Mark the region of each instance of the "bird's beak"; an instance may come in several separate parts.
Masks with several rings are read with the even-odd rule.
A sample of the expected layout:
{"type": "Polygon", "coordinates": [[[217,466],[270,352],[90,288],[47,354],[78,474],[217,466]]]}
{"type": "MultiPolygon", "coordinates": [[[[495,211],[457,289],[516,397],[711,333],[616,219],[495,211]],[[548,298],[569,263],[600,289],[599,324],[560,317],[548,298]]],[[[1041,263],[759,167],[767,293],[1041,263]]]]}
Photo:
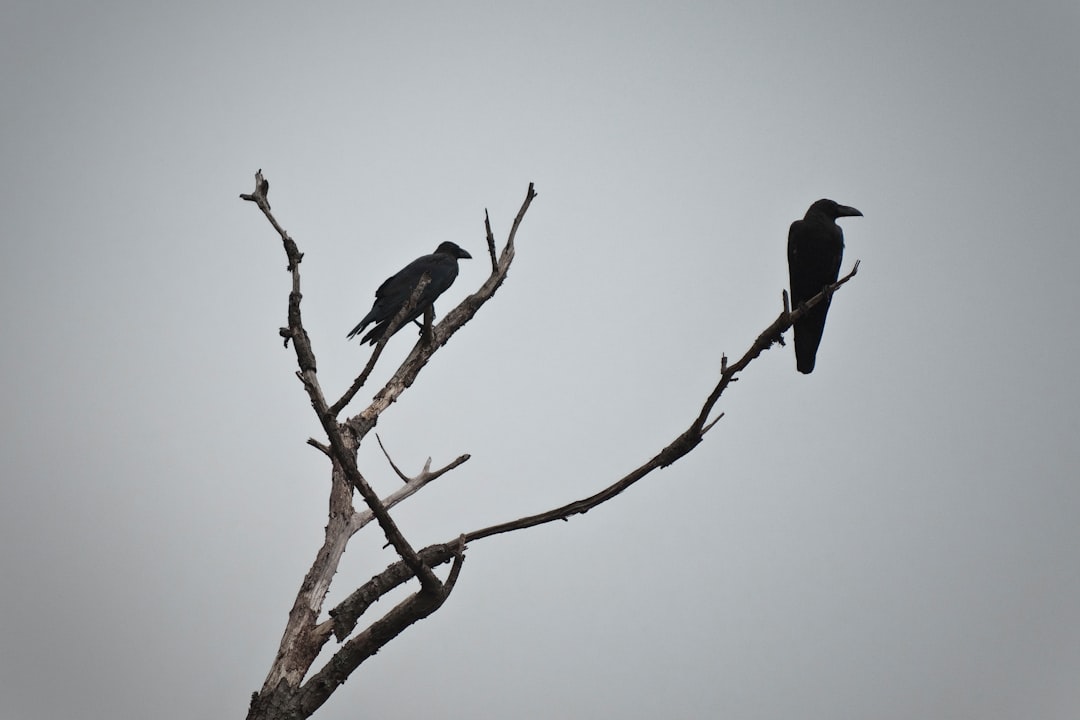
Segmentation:
{"type": "Polygon", "coordinates": [[[465,249],[458,248],[457,257],[461,259],[472,259],[472,257],[465,249]]]}
{"type": "Polygon", "coordinates": [[[852,216],[863,216],[863,214],[857,209],[853,207],[839,205],[837,217],[852,216]]]}

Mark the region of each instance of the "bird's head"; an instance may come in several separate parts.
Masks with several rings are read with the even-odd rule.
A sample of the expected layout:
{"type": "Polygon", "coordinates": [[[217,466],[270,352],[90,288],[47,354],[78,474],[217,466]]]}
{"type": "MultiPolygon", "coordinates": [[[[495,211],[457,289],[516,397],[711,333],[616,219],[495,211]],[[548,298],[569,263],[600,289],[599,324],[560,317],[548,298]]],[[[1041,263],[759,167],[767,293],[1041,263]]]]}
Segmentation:
{"type": "Polygon", "coordinates": [[[452,242],[445,241],[438,246],[434,254],[441,254],[448,255],[455,258],[462,259],[471,259],[472,257],[468,252],[452,242]]]}
{"type": "Polygon", "coordinates": [[[829,199],[822,199],[813,203],[807,211],[808,218],[812,215],[819,215],[827,217],[830,220],[834,220],[840,217],[855,216],[860,216],[864,215],[860,211],[853,207],[841,205],[834,201],[829,199]]]}

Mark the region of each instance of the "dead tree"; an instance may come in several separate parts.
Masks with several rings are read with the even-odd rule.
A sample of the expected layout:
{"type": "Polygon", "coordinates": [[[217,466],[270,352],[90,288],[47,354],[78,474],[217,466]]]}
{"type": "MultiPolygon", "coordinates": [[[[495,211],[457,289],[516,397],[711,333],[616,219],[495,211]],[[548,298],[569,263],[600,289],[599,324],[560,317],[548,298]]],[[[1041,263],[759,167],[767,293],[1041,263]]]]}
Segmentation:
{"type": "Polygon", "coordinates": [[[286,326],[279,330],[286,347],[291,343],[297,359],[299,377],[325,434],[324,440],[307,440],[328,457],[331,473],[329,515],[323,542],[297,593],[276,655],[261,689],[253,694],[247,720],[299,720],[311,716],[358,666],[414,623],[438,610],[458,582],[469,542],[578,515],[608,501],[656,469],[667,467],[692,451],[724,414],[712,415],[719,398],[742,370],[774,343],[784,344],[782,334],[807,311],[837,290],[857,273],[858,261],[850,273],[796,309],[789,308],[786,290],[781,313],[756,339],[743,356],[732,364],[722,355],[719,380],[685,430],[642,465],[595,494],[544,512],[465,533],[445,542],[416,550],[396,525],[388,510],[436,479],[470,459],[467,454],[436,470],[430,470],[430,459],[417,477],[407,477],[387,458],[405,485],[383,498],[377,496],[357,466],[357,449],[375,426],[380,415],[407,390],[434,354],[491,299],[504,280],[515,255],[515,236],[536,194],[531,183],[502,248],[498,250],[486,212],[485,227],[491,270],[486,280],[436,325],[428,312],[417,344],[365,409],[342,419],[340,415],[366,383],[390,336],[409,316],[423,288],[422,282],[376,345],[366,365],[349,388],[331,404],[318,381],[316,357],[302,320],[300,263],[304,257],[295,242],[273,216],[267,198],[269,182],[257,171],[255,192],[239,196],[256,204],[281,238],[291,279],[286,326]],[[399,558],[356,590],[324,615],[324,600],[350,537],[374,520],[399,558]],[[415,591],[378,619],[360,621],[375,602],[402,585],[415,582],[415,591]],[[320,668],[313,668],[317,657],[332,637],[340,646],[320,668]],[[451,568],[440,578],[433,570],[449,562],[451,568]],[[354,505],[354,493],[364,501],[360,509],[354,505]]]}

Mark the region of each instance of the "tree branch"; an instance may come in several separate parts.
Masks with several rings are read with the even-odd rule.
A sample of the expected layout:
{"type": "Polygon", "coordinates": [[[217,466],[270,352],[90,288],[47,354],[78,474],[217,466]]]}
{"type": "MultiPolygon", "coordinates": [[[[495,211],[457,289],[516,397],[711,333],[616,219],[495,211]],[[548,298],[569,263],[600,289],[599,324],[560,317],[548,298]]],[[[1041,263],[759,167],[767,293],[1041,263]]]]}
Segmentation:
{"type": "MultiPolygon", "coordinates": [[[[359,618],[365,613],[370,606],[394,589],[411,579],[411,573],[407,565],[400,561],[390,565],[383,571],[361,586],[329,612],[331,618],[334,636],[342,643],[354,630],[359,618]]],[[[457,553],[458,541],[428,546],[420,551],[421,558],[430,567],[436,567],[450,560],[457,553]]]]}
{"type": "MultiPolygon", "coordinates": [[[[433,611],[441,604],[457,579],[462,564],[459,558],[445,584],[438,579],[401,533],[386,510],[469,459],[466,454],[445,467],[432,473],[429,459],[421,473],[382,501],[372,490],[356,466],[356,451],[361,440],[377,421],[378,413],[398,398],[430,358],[490,298],[503,281],[514,254],[514,236],[535,193],[531,184],[495,271],[481,287],[433,329],[431,313],[426,313],[420,341],[395,375],[397,386],[384,388],[382,394],[385,404],[372,410],[365,418],[370,424],[357,433],[355,427],[337,423],[336,416],[365,383],[391,335],[404,323],[430,278],[425,277],[376,346],[363,372],[342,398],[329,407],[318,381],[315,355],[302,321],[299,267],[303,257],[294,241],[271,213],[267,195],[269,186],[260,169],[256,174],[254,192],[239,197],[256,204],[282,240],[292,281],[287,314],[287,326],[278,331],[287,345],[292,341],[299,369],[297,373],[328,439],[327,445],[312,438],[308,442],[330,458],[333,466],[330,501],[330,519],[325,531],[324,542],[298,592],[277,655],[260,693],[254,697],[249,717],[262,717],[287,707],[295,709],[297,690],[330,634],[332,622],[315,623],[349,538],[373,519],[379,522],[387,539],[400,556],[408,578],[417,577],[422,585],[410,610],[391,617],[389,627],[408,618],[402,628],[433,611]],[[358,513],[352,505],[353,488],[363,497],[368,510],[358,513]]],[[[461,540],[458,553],[464,548],[461,540]]]]}
{"type": "Polygon", "coordinates": [[[536,193],[531,183],[498,257],[489,216],[485,210],[485,233],[492,269],[485,282],[433,327],[433,312],[425,312],[420,339],[390,379],[362,412],[341,423],[335,418],[366,383],[390,336],[406,321],[418,299],[426,277],[380,339],[361,374],[339,400],[329,407],[318,382],[315,356],[302,322],[299,265],[303,258],[294,241],[271,214],[267,196],[269,184],[258,171],[255,192],[241,195],[244,200],[255,202],[282,239],[292,283],[288,307],[288,325],[280,331],[286,345],[292,340],[303,385],[327,436],[327,445],[310,438],[309,443],[329,456],[333,465],[329,520],[323,544],[298,593],[277,656],[261,692],[254,696],[248,717],[305,718],[321,706],[361,663],[414,623],[430,615],[446,601],[460,574],[467,542],[584,514],[619,494],[655,470],[669,466],[694,450],[724,413],[709,419],[725,390],[750,363],[775,343],[783,344],[783,333],[815,306],[826,301],[858,272],[858,260],[851,272],[797,308],[790,309],[785,291],[781,313],[759,336],[739,360],[731,364],[721,355],[720,377],[688,427],[650,459],[610,485],[589,496],[543,512],[469,532],[452,541],[414,551],[387,510],[470,458],[466,454],[434,472],[429,457],[417,477],[408,477],[396,466],[378,435],[377,439],[390,466],[406,485],[380,500],[356,466],[357,448],[381,415],[412,383],[430,359],[492,297],[504,281],[515,254],[515,236],[536,193]],[[375,519],[401,559],[384,569],[329,612],[330,620],[315,625],[330,583],[350,536],[375,519]],[[421,588],[356,635],[358,619],[378,600],[415,577],[421,588]],[[305,682],[304,678],[332,634],[343,644],[328,662],[305,682]],[[353,488],[363,497],[368,509],[360,513],[352,505],[353,488]],[[431,569],[452,560],[453,564],[444,582],[431,569]]]}
{"type": "Polygon", "coordinates": [[[349,641],[328,661],[326,665],[300,687],[297,697],[301,717],[308,717],[325,702],[361,663],[373,655],[412,624],[430,615],[444,603],[455,585],[464,560],[465,538],[458,538],[453,551],[454,563],[446,581],[434,589],[423,588],[390,610],[386,615],[349,641]]]}
{"type": "MultiPolygon", "coordinates": [[[[470,455],[466,454],[459,457],[443,468],[433,472],[424,471],[414,478],[409,478],[405,484],[382,500],[382,504],[388,509],[414,494],[431,482],[470,459],[470,455]]],[[[348,525],[349,533],[353,534],[375,519],[370,510],[356,512],[350,519],[348,525]]]]}
{"type": "MultiPolygon", "coordinates": [[[[557,520],[568,520],[571,516],[584,513],[613,498],[656,469],[667,467],[691,452],[701,441],[705,433],[719,421],[723,414],[706,423],[708,417],[726,388],[737,379],[735,375],[773,344],[780,341],[783,333],[809,310],[855,276],[858,266],[857,261],[851,272],[792,312],[785,307],[780,316],[761,333],[752,345],[736,363],[729,365],[725,356],[721,357],[721,379],[702,405],[697,416],[687,429],[645,463],[602,490],[590,496],[544,512],[469,532],[462,536],[466,543],[499,534],[536,526],[557,520]]],[[[340,643],[351,634],[359,618],[375,602],[411,578],[409,567],[402,562],[396,562],[364,584],[330,612],[334,634],[340,643]]],[[[427,567],[437,567],[453,558],[454,543],[442,543],[423,548],[419,553],[427,567]]]]}
{"type": "Polygon", "coordinates": [[[407,477],[397,466],[389,455],[378,434],[376,434],[376,439],[388,462],[400,479],[407,483],[420,482],[425,483],[437,478],[443,474],[455,468],[470,459],[471,455],[467,454],[462,455],[446,466],[433,472],[430,471],[431,462],[431,458],[428,457],[420,474],[414,478],[407,477]]]}
{"type": "Polygon", "coordinates": [[[323,544],[299,591],[276,657],[263,688],[264,694],[278,686],[281,680],[294,687],[302,679],[321,645],[312,635],[318,613],[351,533],[348,529],[355,514],[348,487],[355,487],[364,499],[372,514],[379,522],[388,540],[427,590],[436,590],[442,585],[429,568],[423,565],[378,498],[359,472],[355,462],[358,441],[343,437],[340,427],[329,409],[318,381],[315,355],[302,321],[301,304],[302,299],[299,267],[303,257],[294,241],[271,213],[267,195],[269,184],[260,171],[256,172],[254,193],[241,195],[242,199],[255,203],[280,236],[287,258],[291,281],[287,315],[288,326],[280,331],[286,345],[292,340],[301,379],[312,406],[328,437],[330,454],[335,470],[332,474],[330,521],[326,528],[323,544]]]}
{"type": "Polygon", "coordinates": [[[329,520],[324,533],[324,541],[302,582],[289,615],[276,657],[265,680],[260,694],[265,695],[283,683],[294,688],[300,684],[327,639],[314,636],[312,632],[331,582],[351,534],[349,530],[356,514],[352,506],[350,486],[346,482],[336,466],[332,474],[329,520]]]}
{"type": "Polygon", "coordinates": [[[391,321],[390,325],[377,342],[375,348],[364,369],[341,398],[330,407],[329,412],[336,418],[340,412],[355,396],[365,383],[387,344],[389,340],[406,321],[412,311],[416,306],[424,290],[430,282],[430,277],[426,272],[421,277],[407,301],[391,321]]]}
{"type": "Polygon", "coordinates": [[[447,314],[439,324],[432,328],[432,341],[428,344],[418,343],[391,378],[376,395],[368,407],[345,422],[358,439],[362,439],[375,425],[380,414],[395,401],[410,386],[434,353],[441,347],[490,300],[505,279],[515,254],[515,242],[516,234],[526,213],[537,194],[530,182],[524,201],[515,219],[495,267],[480,288],[447,314]]]}
{"type": "Polygon", "coordinates": [[[765,350],[781,339],[782,333],[788,329],[810,309],[828,297],[855,275],[859,264],[857,260],[851,272],[810,299],[794,312],[782,312],[774,322],[761,333],[750,348],[735,364],[729,366],[724,356],[721,363],[721,378],[702,406],[698,415],[687,429],[652,458],[613,484],[593,495],[545,512],[470,532],[465,535],[467,542],[558,520],[566,520],[571,516],[585,513],[617,495],[657,468],[667,467],[693,450],[701,441],[704,435],[720,418],[706,424],[708,417],[722,394],[731,383],[737,380],[736,375],[744,369],[765,350]]]}
{"type": "Polygon", "coordinates": [[[811,309],[831,296],[838,289],[856,275],[860,263],[857,259],[851,271],[836,282],[823,288],[821,292],[809,299],[793,311],[789,311],[785,295],[783,309],[777,319],[758,336],[749,350],[733,365],[727,366],[725,357],[720,381],[707,399],[692,427],[703,428],[709,413],[721,395],[730,383],[736,381],[735,375],[746,367],[763,352],[775,343],[783,344],[782,334],[789,329],[811,309]]]}
{"type": "MultiPolygon", "coordinates": [[[[585,513],[619,494],[654,470],[671,465],[695,448],[723,414],[706,423],[708,417],[726,388],[737,379],[735,375],[744,369],[767,348],[783,339],[781,335],[808,311],[853,278],[859,267],[858,260],[851,272],[791,312],[785,307],[778,318],[761,333],[739,361],[729,367],[726,356],[721,358],[721,379],[702,405],[697,416],[687,429],[645,463],[602,490],[590,496],[544,512],[465,533],[465,541],[469,542],[499,534],[523,529],[585,513]]],[[[340,639],[350,632],[348,618],[354,615],[358,617],[369,604],[409,579],[407,566],[398,561],[363,586],[330,613],[335,619],[335,633],[340,639]]],[[[445,543],[426,547],[419,552],[429,567],[436,567],[448,561],[452,556],[448,549],[452,545],[445,543]]]]}

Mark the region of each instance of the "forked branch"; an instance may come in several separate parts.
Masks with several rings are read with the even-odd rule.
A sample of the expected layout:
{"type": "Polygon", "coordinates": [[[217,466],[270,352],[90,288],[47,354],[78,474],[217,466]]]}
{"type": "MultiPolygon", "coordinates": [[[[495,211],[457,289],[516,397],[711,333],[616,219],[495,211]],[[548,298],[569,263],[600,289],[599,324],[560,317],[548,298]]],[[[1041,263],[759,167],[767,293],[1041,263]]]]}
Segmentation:
{"type": "Polygon", "coordinates": [[[378,434],[376,434],[376,439],[388,462],[399,478],[407,484],[412,483],[426,484],[460,465],[470,459],[471,455],[465,454],[460,456],[449,464],[444,467],[433,472],[430,470],[432,459],[428,457],[420,474],[415,477],[408,477],[401,471],[391,458],[378,434]]]}
{"type": "MultiPolygon", "coordinates": [[[[400,397],[434,353],[492,297],[505,278],[514,254],[514,237],[535,194],[532,184],[514,221],[506,244],[485,283],[434,327],[432,310],[426,307],[420,341],[366,411],[342,424],[336,417],[366,383],[390,336],[413,312],[429,278],[425,276],[376,346],[364,369],[343,396],[330,407],[318,379],[315,353],[302,321],[300,264],[304,255],[271,212],[267,196],[270,184],[259,170],[255,177],[255,190],[240,197],[256,204],[282,240],[291,277],[286,326],[279,330],[287,348],[291,340],[299,369],[297,374],[326,435],[326,442],[308,440],[332,461],[330,511],[324,542],[298,592],[276,658],[260,692],[254,695],[248,718],[307,717],[352,670],[342,670],[363,660],[406,627],[439,607],[456,583],[463,559],[464,539],[454,544],[451,556],[457,559],[446,581],[439,581],[424,558],[413,550],[387,510],[470,458],[465,454],[439,470],[431,471],[429,459],[420,474],[409,479],[390,461],[405,485],[382,500],[376,495],[356,465],[356,449],[381,412],[400,397]],[[421,580],[418,592],[354,639],[300,691],[300,686],[332,630],[331,621],[316,625],[327,592],[350,536],[375,519],[398,554],[408,577],[421,580]],[[363,497],[368,509],[359,513],[352,505],[353,490],[363,497]]],[[[485,211],[485,226],[490,253],[495,254],[489,219],[485,211]]]]}
{"type": "Polygon", "coordinates": [[[320,707],[363,661],[369,658],[411,625],[435,612],[445,601],[456,584],[464,559],[465,540],[460,538],[453,544],[452,555],[454,562],[446,580],[436,590],[422,589],[397,605],[384,616],[344,644],[325,665],[302,686],[297,694],[300,717],[307,717],[320,707]]]}
{"type": "Polygon", "coordinates": [[[302,321],[299,265],[303,257],[296,244],[271,213],[267,197],[269,184],[259,170],[256,174],[256,192],[241,195],[242,199],[255,202],[281,236],[288,261],[287,269],[291,273],[292,283],[288,307],[288,326],[280,331],[286,342],[292,340],[299,368],[299,375],[309,396],[313,408],[326,434],[335,466],[341,470],[346,480],[358,491],[381,526],[388,541],[415,573],[425,587],[435,588],[440,584],[429,568],[422,565],[418,557],[372,489],[360,473],[356,465],[356,449],[359,443],[351,438],[346,440],[335,417],[331,412],[318,381],[314,352],[302,321]]]}

